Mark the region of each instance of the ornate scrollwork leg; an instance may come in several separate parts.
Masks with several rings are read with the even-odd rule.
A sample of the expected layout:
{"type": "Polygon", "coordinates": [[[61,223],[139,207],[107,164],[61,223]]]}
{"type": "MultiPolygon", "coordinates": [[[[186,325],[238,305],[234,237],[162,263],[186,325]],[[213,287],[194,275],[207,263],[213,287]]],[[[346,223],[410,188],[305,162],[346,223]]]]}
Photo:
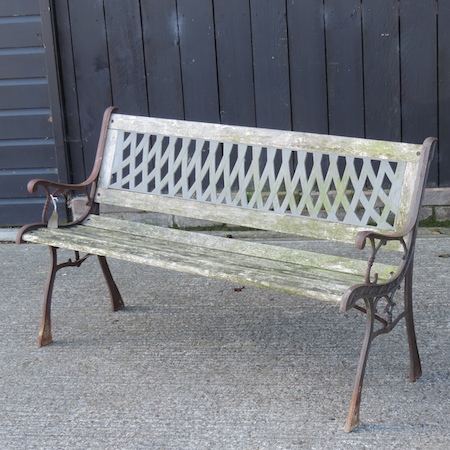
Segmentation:
{"type": "Polygon", "coordinates": [[[389,333],[397,324],[401,319],[405,317],[407,325],[410,354],[410,381],[415,381],[421,374],[421,369],[419,356],[414,329],[414,325],[412,313],[412,267],[410,267],[406,275],[404,291],[405,305],[403,310],[396,311],[397,304],[394,299],[399,287],[396,287],[392,292],[376,297],[364,298],[365,307],[355,305],[354,308],[366,314],[366,332],[357,370],[351,404],[344,430],[348,432],[355,428],[359,422],[359,416],[363,379],[371,343],[378,335],[389,333]],[[383,306],[379,304],[383,302],[383,306]],[[378,324],[377,328],[374,324],[378,324]]]}
{"type": "MultiPolygon", "coordinates": [[[[39,334],[38,343],[39,347],[49,344],[53,342],[51,328],[51,303],[53,290],[56,274],[59,270],[65,267],[79,267],[91,254],[80,256],[79,252],[75,250],[75,260],[69,259],[65,262],[58,264],[57,255],[57,248],[49,245],[50,253],[50,267],[44,297],[43,311],[39,334]]],[[[116,311],[124,307],[123,301],[117,286],[114,281],[105,257],[98,256],[99,262],[108,287],[111,302],[112,310],[116,311]]]]}
{"type": "Polygon", "coordinates": [[[44,296],[43,310],[39,334],[38,341],[38,345],[39,347],[53,343],[51,328],[51,303],[56,273],[61,269],[65,267],[78,267],[91,255],[87,254],[81,257],[78,251],[75,251],[75,259],[73,260],[69,258],[66,262],[58,263],[57,254],[58,247],[49,246],[50,254],[50,266],[44,296]]]}
{"type": "Polygon", "coordinates": [[[366,314],[366,333],[360,356],[350,409],[344,429],[347,433],[358,425],[363,381],[368,355],[372,340],[379,335],[389,333],[401,319],[405,317],[407,330],[410,355],[410,381],[414,381],[421,376],[421,367],[414,327],[412,304],[412,284],[415,229],[409,239],[405,239],[406,234],[381,235],[370,231],[358,233],[356,241],[357,248],[363,250],[368,242],[371,248],[364,284],[354,286],[348,290],[342,298],[340,311],[344,312],[353,308],[366,314]],[[390,279],[384,282],[379,282],[379,277],[377,273],[372,273],[375,261],[379,252],[388,241],[398,241],[403,251],[398,269],[392,273],[390,279]],[[404,288],[404,305],[403,310],[396,312],[397,303],[393,299],[403,284],[404,288]],[[356,304],[364,298],[365,308],[356,304]],[[384,303],[384,308],[377,311],[380,303],[384,303]],[[379,324],[375,330],[374,323],[379,324]]]}
{"type": "Polygon", "coordinates": [[[360,409],[363,381],[369,353],[373,336],[375,316],[375,307],[373,299],[369,299],[365,299],[366,324],[365,335],[361,351],[355,379],[350,409],[348,414],[346,423],[344,429],[345,432],[350,432],[360,423],[360,409]]]}

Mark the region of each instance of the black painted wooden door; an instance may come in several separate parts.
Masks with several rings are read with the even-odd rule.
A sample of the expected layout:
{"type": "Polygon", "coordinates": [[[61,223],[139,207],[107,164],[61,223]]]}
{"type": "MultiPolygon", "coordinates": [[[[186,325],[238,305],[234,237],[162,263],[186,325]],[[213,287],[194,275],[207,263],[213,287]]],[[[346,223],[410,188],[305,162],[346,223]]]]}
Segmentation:
{"type": "Polygon", "coordinates": [[[32,178],[44,178],[63,181],[67,181],[67,172],[58,89],[58,83],[52,32],[52,13],[49,0],[26,0],[16,1],[2,0],[0,4],[0,226],[10,226],[39,221],[43,203],[43,193],[37,196],[28,194],[26,187],[28,181],[32,178]]]}

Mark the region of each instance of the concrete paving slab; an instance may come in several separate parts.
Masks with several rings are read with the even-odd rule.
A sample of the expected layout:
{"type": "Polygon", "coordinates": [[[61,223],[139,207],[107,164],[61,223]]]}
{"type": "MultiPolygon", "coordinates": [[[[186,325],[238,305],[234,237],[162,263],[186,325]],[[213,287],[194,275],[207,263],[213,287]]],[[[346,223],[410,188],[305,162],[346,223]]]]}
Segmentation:
{"type": "MultiPolygon", "coordinates": [[[[404,324],[373,342],[363,394],[362,413],[363,425],[348,435],[343,430],[365,323],[359,313],[338,314],[338,305],[249,287],[239,290],[232,284],[111,260],[110,265],[128,307],[116,313],[110,313],[106,288],[94,258],[80,268],[61,271],[56,280],[53,312],[54,344],[38,350],[36,342],[49,250],[37,245],[0,244],[0,278],[1,282],[0,325],[4,342],[0,349],[0,449],[13,449],[397,449],[449,449],[450,442],[450,318],[449,304],[450,235],[429,233],[418,238],[414,287],[417,336],[425,375],[415,383],[408,383],[408,354],[404,324]]],[[[291,244],[320,246],[317,240],[291,244]]]]}

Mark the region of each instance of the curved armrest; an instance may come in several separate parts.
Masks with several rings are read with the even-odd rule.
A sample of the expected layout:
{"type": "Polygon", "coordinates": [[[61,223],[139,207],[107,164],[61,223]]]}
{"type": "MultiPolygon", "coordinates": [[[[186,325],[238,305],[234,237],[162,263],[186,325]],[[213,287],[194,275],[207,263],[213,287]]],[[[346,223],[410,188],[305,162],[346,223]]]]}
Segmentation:
{"type": "Polygon", "coordinates": [[[367,298],[380,298],[386,296],[388,296],[397,291],[404,279],[407,268],[406,266],[394,273],[391,280],[385,283],[375,284],[369,283],[351,286],[347,290],[341,298],[340,308],[340,312],[345,312],[353,308],[360,299],[367,298]]]}
{"type": "Polygon", "coordinates": [[[24,243],[23,236],[26,232],[36,229],[44,227],[48,224],[45,223],[37,223],[33,224],[30,224],[22,226],[17,232],[15,242],[16,244],[20,244],[24,243]]]}
{"type": "Polygon", "coordinates": [[[101,131],[99,139],[95,161],[93,169],[89,177],[84,182],[76,184],[63,183],[42,179],[33,179],[28,182],[27,189],[30,194],[34,193],[41,187],[46,190],[47,197],[43,208],[42,217],[42,222],[39,224],[27,225],[22,228],[17,239],[21,241],[21,236],[25,230],[33,229],[47,225],[47,221],[46,217],[49,211],[49,208],[52,203],[53,197],[64,194],[67,203],[70,204],[70,200],[71,196],[70,191],[82,191],[87,199],[86,205],[87,207],[82,217],[71,224],[79,223],[85,216],[91,212],[95,205],[93,200],[102,163],[109,124],[111,115],[117,108],[112,106],[106,109],[103,116],[101,131]]]}
{"type": "Polygon", "coordinates": [[[356,247],[361,250],[365,248],[367,240],[372,241],[377,240],[385,242],[392,241],[401,241],[413,230],[408,227],[401,230],[402,231],[389,233],[390,232],[383,233],[371,231],[362,231],[357,233],[355,241],[356,247]]]}
{"type": "Polygon", "coordinates": [[[415,236],[417,229],[417,222],[412,226],[408,226],[396,232],[391,232],[381,233],[377,231],[364,231],[357,233],[356,240],[356,247],[361,250],[365,248],[367,242],[369,242],[371,247],[370,255],[367,262],[367,266],[364,284],[356,285],[351,287],[346,291],[341,300],[340,311],[344,312],[354,307],[359,299],[366,297],[380,297],[392,294],[401,284],[412,259],[414,247],[415,236]],[[396,271],[392,273],[389,281],[380,283],[378,281],[378,273],[372,274],[372,268],[379,250],[390,241],[398,241],[404,251],[396,271]],[[408,236],[412,237],[406,241],[405,240],[408,236]]]}
{"type": "Polygon", "coordinates": [[[57,182],[44,179],[33,179],[29,181],[27,185],[27,189],[30,194],[36,193],[39,186],[41,186],[45,189],[54,189],[54,191],[62,192],[68,190],[84,190],[92,184],[93,180],[90,180],[90,176],[85,182],[77,184],[70,184],[57,182]]]}
{"type": "Polygon", "coordinates": [[[106,140],[108,127],[111,115],[118,107],[111,106],[106,109],[103,116],[101,131],[97,148],[97,151],[93,169],[89,177],[84,182],[77,184],[69,184],[56,182],[43,179],[34,179],[29,181],[27,188],[30,193],[35,193],[38,187],[42,186],[46,189],[53,188],[57,191],[72,190],[84,190],[97,180],[100,170],[102,162],[106,140]]]}

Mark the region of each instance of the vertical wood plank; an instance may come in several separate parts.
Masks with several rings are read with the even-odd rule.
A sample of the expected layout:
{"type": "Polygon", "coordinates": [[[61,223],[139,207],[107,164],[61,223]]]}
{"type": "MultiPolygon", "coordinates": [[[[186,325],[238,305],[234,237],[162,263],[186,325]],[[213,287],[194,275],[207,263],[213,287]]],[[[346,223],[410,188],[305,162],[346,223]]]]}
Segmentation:
{"type": "MultiPolygon", "coordinates": [[[[420,144],[427,136],[437,136],[437,35],[436,0],[422,0],[418,2],[414,0],[403,0],[400,4],[400,24],[401,62],[402,128],[403,132],[402,141],[420,144]]],[[[431,167],[429,180],[431,185],[436,185],[438,169],[437,164],[437,158],[435,158],[431,167]]]]}
{"type": "Polygon", "coordinates": [[[364,124],[363,70],[362,65],[362,38],[360,1],[352,0],[325,0],[325,17],[326,39],[328,86],[329,120],[329,132],[333,134],[357,137],[363,137],[365,133],[364,124]]]}
{"type": "Polygon", "coordinates": [[[87,176],[84,163],[83,148],[82,144],[79,106],[78,101],[72,41],[72,33],[69,10],[69,0],[62,0],[54,2],[55,14],[56,40],[58,44],[59,58],[59,64],[62,82],[62,94],[64,99],[65,133],[65,137],[68,148],[68,158],[72,173],[71,182],[78,183],[84,181],[87,176]]]}
{"type": "Polygon", "coordinates": [[[291,112],[287,26],[286,5],[285,0],[251,0],[251,13],[254,71],[257,126],[281,129],[292,129],[291,112]]]}
{"type": "Polygon", "coordinates": [[[293,0],[288,3],[289,56],[291,87],[293,129],[297,131],[324,133],[328,132],[327,80],[326,71],[324,16],[323,0],[293,0]]]}
{"type": "Polygon", "coordinates": [[[180,44],[183,90],[184,95],[185,117],[189,120],[212,122],[220,122],[215,41],[215,37],[212,0],[178,0],[177,4],[178,10],[178,24],[180,44]]]}
{"type": "Polygon", "coordinates": [[[121,0],[108,0],[104,2],[108,45],[108,51],[111,79],[113,104],[119,108],[120,112],[129,114],[144,115],[148,114],[147,94],[141,22],[139,0],[129,0],[125,3],[121,0]]]}
{"type": "Polygon", "coordinates": [[[365,104],[365,119],[366,137],[371,138],[397,141],[401,141],[401,109],[400,86],[400,60],[399,43],[398,0],[386,0],[382,2],[375,0],[363,0],[362,5],[363,27],[364,84],[365,104]]]}
{"type": "Polygon", "coordinates": [[[51,0],[39,0],[41,15],[43,44],[45,49],[47,73],[47,80],[49,91],[49,95],[51,114],[51,118],[48,119],[51,123],[53,131],[54,145],[59,181],[65,183],[69,182],[69,170],[65,140],[62,106],[62,101],[60,84],[61,82],[56,50],[56,44],[54,39],[55,31],[55,18],[51,0]]]}
{"type": "MultiPolygon", "coordinates": [[[[101,125],[101,120],[104,110],[112,103],[111,92],[111,87],[104,13],[102,0],[78,0],[69,2],[69,7],[72,35],[72,39],[78,101],[81,106],[80,113],[81,134],[83,145],[84,161],[86,173],[90,173],[93,166],[101,125]]],[[[74,155],[73,158],[81,158],[83,155],[74,155]]]]}
{"type": "Polygon", "coordinates": [[[178,25],[178,20],[176,4],[176,0],[141,0],[141,7],[143,36],[149,108],[150,116],[177,119],[184,119],[184,107],[181,74],[178,25]]]}
{"type": "Polygon", "coordinates": [[[252,58],[250,13],[249,0],[214,0],[214,8],[216,39],[221,123],[249,126],[256,125],[253,74],[253,62],[252,58]]]}
{"type": "Polygon", "coordinates": [[[439,32],[438,37],[439,92],[439,153],[438,157],[439,171],[439,187],[450,186],[450,91],[450,2],[441,1],[439,4],[438,28],[439,32]]]}

